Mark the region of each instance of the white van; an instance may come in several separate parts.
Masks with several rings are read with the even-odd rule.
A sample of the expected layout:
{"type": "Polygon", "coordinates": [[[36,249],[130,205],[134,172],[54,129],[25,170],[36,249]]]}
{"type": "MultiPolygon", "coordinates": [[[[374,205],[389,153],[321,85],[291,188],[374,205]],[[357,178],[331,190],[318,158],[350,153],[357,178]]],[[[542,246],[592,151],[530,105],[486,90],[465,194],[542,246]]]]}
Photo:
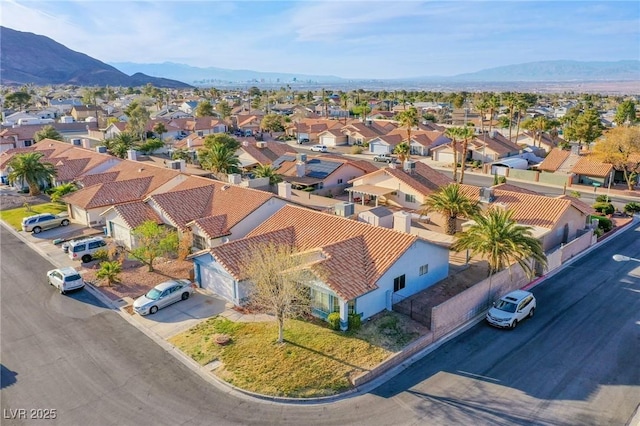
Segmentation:
{"type": "Polygon", "coordinates": [[[80,260],[84,263],[89,263],[92,259],[92,255],[98,250],[106,248],[107,244],[103,237],[99,236],[91,237],[73,240],[66,244],[64,248],[69,251],[68,252],[69,257],[73,260],[80,260]]]}

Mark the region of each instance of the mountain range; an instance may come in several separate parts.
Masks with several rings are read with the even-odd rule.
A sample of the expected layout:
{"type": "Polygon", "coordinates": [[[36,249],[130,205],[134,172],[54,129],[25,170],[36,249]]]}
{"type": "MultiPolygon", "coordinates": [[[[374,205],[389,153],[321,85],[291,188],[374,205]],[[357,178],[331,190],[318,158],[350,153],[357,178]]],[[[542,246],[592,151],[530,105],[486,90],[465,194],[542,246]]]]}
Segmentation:
{"type": "Polygon", "coordinates": [[[130,87],[142,86],[150,83],[156,87],[179,88],[186,88],[191,86],[180,81],[154,77],[139,73],[128,75],[117,69],[85,54],[74,51],[47,37],[31,33],[23,32],[0,26],[0,84],[7,85],[14,84],[19,85],[32,83],[37,85],[60,84],[69,84],[81,86],[104,86],[108,85],[130,87]]]}
{"type": "MultiPolygon", "coordinates": [[[[276,85],[305,83],[345,85],[354,85],[373,81],[365,75],[360,79],[349,79],[328,75],[312,75],[228,69],[213,67],[203,68],[170,62],[145,64],[125,62],[106,64],[85,54],[74,51],[47,37],[0,26],[0,84],[14,84],[19,85],[31,83],[39,85],[64,84],[95,86],[115,86],[136,87],[150,83],[156,87],[183,88],[193,85],[272,84],[276,85]]],[[[450,76],[428,76],[403,79],[375,80],[376,82],[396,85],[408,82],[441,83],[445,84],[469,82],[548,82],[621,81],[640,82],[640,60],[627,60],[608,62],[555,60],[496,67],[475,72],[450,76]]]]}
{"type": "MultiPolygon", "coordinates": [[[[496,67],[475,72],[449,76],[426,76],[402,79],[390,79],[389,82],[415,81],[448,83],[455,82],[560,82],[587,81],[640,81],[640,60],[627,60],[610,62],[555,60],[557,61],[543,61],[496,67]]],[[[176,79],[196,84],[229,83],[277,83],[281,84],[313,82],[322,83],[342,83],[371,80],[365,76],[360,79],[346,79],[335,76],[264,72],[247,70],[234,70],[212,67],[202,68],[170,62],[158,63],[141,63],[119,62],[110,64],[126,73],[141,72],[153,76],[176,79]]]]}

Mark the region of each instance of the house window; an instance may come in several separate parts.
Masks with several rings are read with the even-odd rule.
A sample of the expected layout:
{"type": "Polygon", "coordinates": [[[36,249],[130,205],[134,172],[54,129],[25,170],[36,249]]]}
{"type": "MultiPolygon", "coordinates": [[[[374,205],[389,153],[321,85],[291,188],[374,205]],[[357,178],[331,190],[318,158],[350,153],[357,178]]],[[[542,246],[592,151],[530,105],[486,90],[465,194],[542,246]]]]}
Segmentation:
{"type": "Polygon", "coordinates": [[[192,243],[193,247],[199,250],[202,250],[206,248],[206,241],[204,237],[196,234],[191,234],[193,235],[193,239],[192,243]]]}
{"type": "Polygon", "coordinates": [[[405,288],[405,274],[401,275],[401,276],[394,278],[394,292],[397,292],[405,288]]]}
{"type": "Polygon", "coordinates": [[[424,275],[428,273],[428,264],[424,264],[426,265],[421,265],[419,269],[419,275],[424,275]]]}
{"type": "Polygon", "coordinates": [[[26,141],[24,141],[24,147],[28,147],[32,145],[32,141],[28,140],[26,141]]]}
{"type": "Polygon", "coordinates": [[[416,198],[415,195],[411,194],[405,194],[405,202],[411,203],[415,203],[416,202],[416,198]]]}
{"type": "Polygon", "coordinates": [[[357,313],[356,312],[356,301],[354,300],[352,300],[348,302],[348,313],[349,315],[357,313]]]}
{"type": "Polygon", "coordinates": [[[311,305],[314,310],[326,315],[333,312],[339,311],[339,304],[338,298],[330,294],[312,288],[310,289],[311,297],[311,305]]]}
{"type": "Polygon", "coordinates": [[[343,179],[338,179],[338,182],[336,183],[341,184],[343,183],[343,179]]]}

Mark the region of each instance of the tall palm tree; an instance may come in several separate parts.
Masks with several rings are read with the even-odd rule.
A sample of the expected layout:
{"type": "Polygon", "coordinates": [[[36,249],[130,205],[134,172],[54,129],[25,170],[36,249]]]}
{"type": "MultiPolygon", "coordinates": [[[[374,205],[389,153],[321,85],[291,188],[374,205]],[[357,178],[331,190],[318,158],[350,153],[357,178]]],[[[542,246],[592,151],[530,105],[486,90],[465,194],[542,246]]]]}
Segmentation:
{"type": "Polygon", "coordinates": [[[517,97],[512,93],[506,93],[504,97],[504,101],[509,111],[509,139],[511,142],[512,133],[512,129],[513,117],[517,101],[517,97]]]}
{"type": "Polygon", "coordinates": [[[478,254],[487,259],[489,266],[488,276],[516,262],[520,265],[529,277],[534,277],[535,271],[530,262],[531,258],[546,267],[547,260],[542,248],[541,242],[532,236],[532,227],[517,224],[512,218],[513,212],[499,208],[492,208],[482,214],[476,214],[473,218],[475,223],[471,225],[464,231],[458,234],[451,249],[457,252],[469,249],[473,254],[478,254]]]}
{"type": "Polygon", "coordinates": [[[8,162],[7,167],[11,170],[7,177],[10,184],[17,182],[27,183],[29,190],[29,195],[34,196],[40,194],[40,184],[49,183],[57,174],[56,170],[54,165],[50,163],[41,161],[43,154],[39,152],[28,152],[30,153],[18,154],[8,162]]]}
{"type": "Polygon", "coordinates": [[[415,107],[411,107],[408,109],[404,110],[397,114],[396,119],[400,125],[406,128],[407,132],[407,142],[410,146],[411,142],[411,129],[419,124],[419,115],[417,110],[415,107]]]}
{"type": "Polygon", "coordinates": [[[283,180],[282,178],[271,165],[259,165],[253,170],[254,176],[261,178],[269,178],[270,185],[275,185],[283,180]]]}
{"type": "Polygon", "coordinates": [[[478,111],[480,115],[480,123],[481,133],[484,134],[484,124],[485,114],[489,108],[489,99],[484,92],[483,94],[481,94],[476,104],[476,108],[478,111]]]}
{"type": "Polygon", "coordinates": [[[393,152],[398,155],[398,159],[399,159],[401,163],[404,163],[405,161],[410,159],[411,148],[409,144],[406,142],[401,142],[395,147],[393,152]]]}
{"type": "Polygon", "coordinates": [[[127,158],[127,151],[133,148],[136,142],[136,138],[132,133],[128,132],[120,132],[115,137],[104,140],[104,146],[106,146],[108,151],[110,154],[120,158],[127,158]]]}
{"type": "Polygon", "coordinates": [[[238,172],[240,163],[239,159],[235,154],[235,150],[224,144],[220,143],[213,143],[209,149],[201,149],[198,153],[198,157],[200,164],[203,168],[211,171],[219,177],[224,174],[228,174],[238,172]]]}
{"type": "Polygon", "coordinates": [[[453,151],[454,158],[453,167],[453,178],[454,182],[457,182],[457,171],[458,157],[457,146],[458,140],[460,133],[460,127],[452,127],[445,130],[445,134],[450,140],[451,138],[451,143],[453,151]]]}
{"type": "Polygon", "coordinates": [[[493,94],[488,98],[488,106],[490,117],[489,129],[489,133],[491,133],[494,116],[495,112],[499,110],[500,106],[500,101],[499,97],[493,94]]]}
{"type": "Polygon", "coordinates": [[[446,230],[444,231],[449,235],[454,235],[456,231],[456,221],[459,216],[471,217],[479,213],[480,209],[477,202],[473,201],[462,193],[458,184],[454,183],[442,187],[437,191],[428,196],[422,205],[421,214],[425,215],[431,211],[439,213],[447,218],[446,230]]]}
{"type": "Polygon", "coordinates": [[[516,138],[516,142],[517,142],[521,124],[522,118],[526,113],[528,106],[528,105],[524,100],[520,98],[516,100],[515,108],[517,113],[517,117],[516,138]]]}
{"type": "Polygon", "coordinates": [[[466,162],[468,153],[468,146],[469,140],[473,138],[475,134],[474,129],[470,126],[466,126],[459,129],[459,136],[462,140],[462,164],[461,168],[460,183],[463,183],[464,179],[465,167],[466,162]]]}

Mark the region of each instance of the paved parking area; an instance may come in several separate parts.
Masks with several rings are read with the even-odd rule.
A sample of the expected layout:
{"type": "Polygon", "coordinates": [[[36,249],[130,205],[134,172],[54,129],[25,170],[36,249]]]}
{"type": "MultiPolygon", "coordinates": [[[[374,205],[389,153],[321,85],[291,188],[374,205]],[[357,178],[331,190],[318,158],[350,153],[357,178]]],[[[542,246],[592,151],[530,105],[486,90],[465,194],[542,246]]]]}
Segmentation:
{"type": "Polygon", "coordinates": [[[132,314],[132,319],[141,326],[152,331],[162,338],[166,339],[184,331],[211,317],[217,316],[226,310],[226,301],[199,291],[196,291],[188,300],[178,302],[162,309],[153,315],[141,316],[137,314],[132,314]]]}

